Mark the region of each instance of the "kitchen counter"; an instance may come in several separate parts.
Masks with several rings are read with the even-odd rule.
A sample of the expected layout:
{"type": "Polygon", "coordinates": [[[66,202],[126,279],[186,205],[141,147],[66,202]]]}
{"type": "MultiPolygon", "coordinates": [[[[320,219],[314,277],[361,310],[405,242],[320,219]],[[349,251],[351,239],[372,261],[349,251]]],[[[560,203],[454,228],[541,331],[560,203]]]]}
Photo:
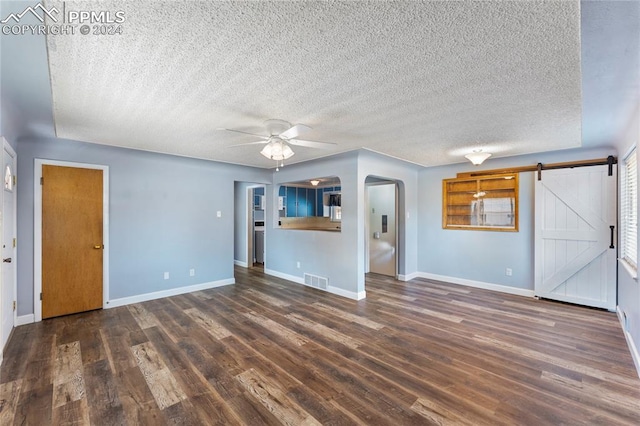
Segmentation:
{"type": "Polygon", "coordinates": [[[301,230],[316,231],[341,232],[341,222],[333,222],[327,217],[284,217],[279,219],[281,223],[280,228],[283,229],[301,230]]]}

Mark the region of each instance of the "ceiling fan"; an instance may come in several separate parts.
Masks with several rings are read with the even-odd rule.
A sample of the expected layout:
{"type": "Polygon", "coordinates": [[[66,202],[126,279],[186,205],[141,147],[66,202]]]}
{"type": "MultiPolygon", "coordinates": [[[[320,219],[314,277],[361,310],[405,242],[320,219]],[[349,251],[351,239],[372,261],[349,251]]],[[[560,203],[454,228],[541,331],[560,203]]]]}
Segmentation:
{"type": "Polygon", "coordinates": [[[233,145],[232,147],[248,145],[266,145],[260,152],[265,157],[276,161],[276,171],[279,171],[279,167],[284,167],[284,160],[289,158],[294,155],[293,150],[290,145],[314,148],[327,149],[337,144],[328,142],[321,142],[297,139],[298,136],[312,129],[308,126],[301,124],[292,125],[288,121],[273,119],[269,119],[264,122],[266,129],[269,132],[269,136],[261,135],[238,130],[222,128],[217,130],[221,130],[250,135],[263,139],[259,141],[233,145]]]}

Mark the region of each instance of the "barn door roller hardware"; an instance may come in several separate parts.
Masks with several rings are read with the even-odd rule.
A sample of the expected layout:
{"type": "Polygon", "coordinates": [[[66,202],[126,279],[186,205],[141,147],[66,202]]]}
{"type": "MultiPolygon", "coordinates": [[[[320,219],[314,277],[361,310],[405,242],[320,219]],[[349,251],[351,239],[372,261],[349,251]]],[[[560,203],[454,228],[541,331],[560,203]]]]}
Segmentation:
{"type": "Polygon", "coordinates": [[[538,181],[542,179],[542,171],[545,170],[571,168],[604,165],[608,165],[609,168],[608,173],[609,177],[613,175],[613,165],[617,163],[617,158],[611,155],[606,158],[571,162],[552,163],[548,164],[539,163],[535,165],[510,168],[489,170],[473,172],[461,173],[456,174],[458,178],[483,176],[499,174],[529,172],[537,172],[538,181]]]}

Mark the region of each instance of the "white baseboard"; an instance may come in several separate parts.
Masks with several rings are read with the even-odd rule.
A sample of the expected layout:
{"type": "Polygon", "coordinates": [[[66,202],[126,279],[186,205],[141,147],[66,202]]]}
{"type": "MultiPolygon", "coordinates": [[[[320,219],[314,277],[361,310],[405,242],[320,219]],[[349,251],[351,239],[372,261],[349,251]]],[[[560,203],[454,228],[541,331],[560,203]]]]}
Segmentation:
{"type": "Polygon", "coordinates": [[[247,268],[248,266],[247,262],[239,260],[235,260],[234,258],[234,265],[247,268]]]}
{"type": "Polygon", "coordinates": [[[361,300],[366,298],[366,291],[354,292],[342,289],[337,287],[329,286],[327,291],[333,294],[355,300],[361,300]]]}
{"type": "Polygon", "coordinates": [[[420,273],[418,272],[414,272],[409,274],[403,275],[405,274],[399,274],[398,276],[398,280],[401,281],[409,281],[416,278],[420,277],[420,273]]]}
{"type": "Polygon", "coordinates": [[[624,319],[624,315],[622,311],[618,305],[617,312],[620,324],[632,357],[638,375],[640,378],[640,354],[632,336],[626,329],[626,325],[624,319]]]}
{"type": "MultiPolygon", "coordinates": [[[[366,291],[358,292],[358,293],[346,290],[337,287],[331,286],[327,286],[329,287],[325,290],[314,287],[310,287],[322,291],[326,291],[333,294],[355,300],[360,300],[366,298],[366,291]]],[[[270,275],[290,281],[298,284],[305,285],[304,278],[265,268],[264,273],[270,275]]]]}
{"type": "Polygon", "coordinates": [[[450,283],[455,284],[484,289],[528,297],[534,297],[534,291],[531,290],[513,287],[490,283],[466,279],[423,272],[419,272],[415,274],[417,279],[417,277],[450,283]]]}
{"type": "Polygon", "coordinates": [[[35,322],[35,318],[34,314],[26,314],[28,315],[17,316],[16,318],[15,327],[19,326],[33,323],[35,322]]]}
{"type": "Polygon", "coordinates": [[[265,268],[264,271],[265,274],[270,275],[290,281],[300,284],[304,285],[304,278],[288,274],[273,270],[265,268]]]}
{"type": "Polygon", "coordinates": [[[105,309],[117,307],[167,297],[193,292],[203,290],[214,288],[231,284],[235,284],[235,278],[229,278],[227,279],[204,283],[195,285],[171,289],[150,293],[110,300],[104,307],[105,309]]]}

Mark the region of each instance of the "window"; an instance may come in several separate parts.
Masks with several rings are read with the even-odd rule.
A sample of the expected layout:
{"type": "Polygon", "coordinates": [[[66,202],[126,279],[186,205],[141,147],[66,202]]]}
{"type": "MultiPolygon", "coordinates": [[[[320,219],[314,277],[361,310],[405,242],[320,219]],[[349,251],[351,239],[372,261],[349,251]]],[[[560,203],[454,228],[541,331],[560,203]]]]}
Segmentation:
{"type": "Polygon", "coordinates": [[[621,258],[636,270],[637,268],[637,220],[638,222],[637,209],[638,202],[637,195],[637,160],[635,147],[624,160],[624,166],[622,178],[621,205],[621,217],[622,221],[621,226],[621,237],[622,241],[621,248],[621,258]]]}

